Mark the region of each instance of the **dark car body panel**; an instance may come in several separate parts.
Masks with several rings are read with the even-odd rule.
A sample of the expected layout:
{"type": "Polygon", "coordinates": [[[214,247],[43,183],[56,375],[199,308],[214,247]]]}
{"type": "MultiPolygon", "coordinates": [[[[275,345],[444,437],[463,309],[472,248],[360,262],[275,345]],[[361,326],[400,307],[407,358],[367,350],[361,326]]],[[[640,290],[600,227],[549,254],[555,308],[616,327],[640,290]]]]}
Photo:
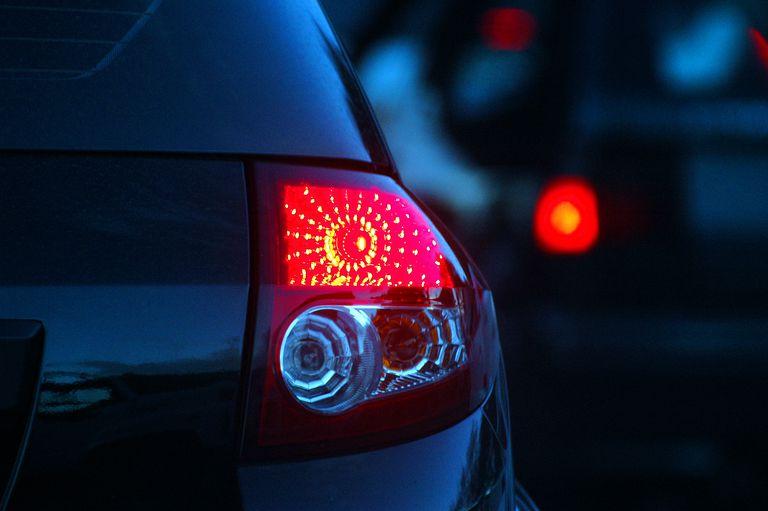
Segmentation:
{"type": "MultiPolygon", "coordinates": [[[[93,2],[40,2],[41,6],[56,4],[58,9],[74,3],[65,20],[82,19],[80,24],[51,17],[51,11],[24,4],[0,7],[0,99],[0,149],[217,153],[325,157],[387,164],[385,147],[351,68],[320,7],[314,2],[291,0],[252,1],[248,0],[161,0],[139,9],[135,0],[99,1],[93,2]],[[117,50],[101,65],[93,59],[68,63],[105,39],[117,50]],[[70,76],[44,71],[62,61],[61,68],[83,71],[70,76]],[[116,25],[108,34],[102,33],[108,23],[116,25]],[[135,27],[128,40],[122,41],[131,27],[135,27]],[[125,18],[143,23],[125,25],[125,18]],[[90,18],[101,12],[98,24],[90,18]]],[[[110,48],[98,49],[99,56],[110,48]]]]}
{"type": "MultiPolygon", "coordinates": [[[[82,499],[83,495],[94,495],[93,476],[108,474],[112,496],[124,491],[145,495],[137,483],[143,471],[124,463],[105,464],[96,460],[116,460],[130,453],[153,453],[153,464],[173,463],[178,451],[190,453],[234,453],[235,421],[249,284],[249,243],[243,163],[231,160],[17,155],[0,158],[0,180],[4,192],[0,210],[4,249],[0,256],[0,318],[23,318],[41,321],[47,328],[38,405],[13,508],[37,508],[62,498],[82,499]]],[[[171,489],[169,474],[155,474],[171,489]]]]}
{"type": "MultiPolygon", "coordinates": [[[[30,431],[17,452],[25,451],[8,509],[295,509],[316,506],[361,507],[390,488],[401,495],[394,508],[449,509],[510,509],[513,491],[506,390],[502,376],[484,406],[459,423],[406,444],[314,460],[262,463],[240,458],[246,386],[243,365],[253,347],[258,277],[254,193],[248,170],[264,161],[391,173],[393,168],[377,127],[346,58],[315,1],[179,0],[37,0],[24,6],[26,20],[42,5],[48,14],[76,5],[84,19],[98,12],[139,9],[141,23],[114,25],[123,33],[112,55],[66,75],[9,68],[10,56],[0,60],[0,320],[37,320],[45,328],[44,356],[31,367],[40,374],[37,396],[26,395],[27,411],[37,404],[30,431]],[[305,493],[291,492],[291,478],[308,478],[323,470],[323,494],[318,481],[299,482],[305,493]],[[356,479],[368,467],[367,485],[356,479]]],[[[51,22],[32,37],[54,39],[62,25],[51,22]]],[[[69,26],[69,36],[90,37],[69,26]]],[[[0,23],[0,30],[19,30],[10,23],[0,23]]],[[[87,54],[56,62],[62,67],[87,54]]]]}
{"type": "Polygon", "coordinates": [[[487,406],[451,428],[419,440],[388,448],[341,457],[267,465],[244,465],[238,471],[238,478],[243,496],[243,508],[249,511],[264,510],[311,509],[319,511],[342,509],[365,509],[371,511],[399,509],[432,510],[506,509],[511,479],[507,477],[511,472],[509,453],[503,444],[504,431],[495,424],[496,414],[487,406]]]}

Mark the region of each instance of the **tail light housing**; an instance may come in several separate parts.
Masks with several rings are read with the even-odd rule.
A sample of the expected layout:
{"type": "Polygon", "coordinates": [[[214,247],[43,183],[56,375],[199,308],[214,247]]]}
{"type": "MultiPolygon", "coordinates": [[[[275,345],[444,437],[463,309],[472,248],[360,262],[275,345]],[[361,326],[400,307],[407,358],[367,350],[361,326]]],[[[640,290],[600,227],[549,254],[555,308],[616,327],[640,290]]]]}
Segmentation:
{"type": "Polygon", "coordinates": [[[498,333],[491,295],[461,252],[456,251],[416,201],[392,178],[370,173],[269,164],[257,167],[254,180],[259,235],[257,315],[253,347],[251,392],[246,407],[245,454],[258,458],[280,458],[342,452],[380,446],[434,432],[464,418],[484,402],[494,382],[499,361],[498,333]]]}

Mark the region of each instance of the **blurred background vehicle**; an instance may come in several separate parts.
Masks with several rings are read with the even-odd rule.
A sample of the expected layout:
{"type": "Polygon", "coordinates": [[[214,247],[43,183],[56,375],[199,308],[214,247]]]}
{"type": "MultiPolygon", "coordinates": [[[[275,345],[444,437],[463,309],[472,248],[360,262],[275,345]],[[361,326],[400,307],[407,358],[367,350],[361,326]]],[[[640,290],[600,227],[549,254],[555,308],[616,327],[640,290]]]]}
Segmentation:
{"type": "Polygon", "coordinates": [[[543,509],[767,509],[768,471],[763,457],[768,448],[765,382],[768,365],[768,46],[768,7],[763,0],[564,1],[544,0],[471,1],[449,0],[324,0],[324,4],[355,63],[406,183],[441,214],[473,254],[484,254],[478,262],[496,295],[509,377],[517,474],[543,509]]]}

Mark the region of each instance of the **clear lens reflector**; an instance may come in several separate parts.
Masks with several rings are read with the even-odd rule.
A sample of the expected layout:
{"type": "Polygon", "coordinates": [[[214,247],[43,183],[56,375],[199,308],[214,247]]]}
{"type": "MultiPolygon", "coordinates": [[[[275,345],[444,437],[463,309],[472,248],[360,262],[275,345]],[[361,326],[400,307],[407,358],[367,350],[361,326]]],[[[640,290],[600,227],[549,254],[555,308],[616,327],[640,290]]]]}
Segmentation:
{"type": "Polygon", "coordinates": [[[467,354],[457,309],[431,309],[339,306],[313,307],[300,314],[287,329],[280,350],[280,369],[286,385],[295,399],[311,410],[328,414],[340,413],[368,399],[439,380],[466,362],[467,354]]]}
{"type": "Polygon", "coordinates": [[[323,307],[308,310],[295,319],[286,333],[280,352],[280,367],[285,382],[296,399],[309,408],[319,412],[332,413],[341,412],[362,401],[373,389],[380,370],[381,362],[378,345],[375,341],[375,332],[367,315],[351,307],[323,307]]]}

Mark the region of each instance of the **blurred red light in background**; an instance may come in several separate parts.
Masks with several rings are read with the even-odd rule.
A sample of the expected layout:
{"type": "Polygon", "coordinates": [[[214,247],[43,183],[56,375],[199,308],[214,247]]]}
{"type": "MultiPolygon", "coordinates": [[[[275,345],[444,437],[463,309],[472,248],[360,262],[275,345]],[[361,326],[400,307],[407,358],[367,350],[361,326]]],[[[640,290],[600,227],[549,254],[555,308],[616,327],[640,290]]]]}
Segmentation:
{"type": "Polygon", "coordinates": [[[534,232],[536,240],[541,249],[550,253],[576,254],[586,252],[593,247],[597,240],[599,229],[597,198],[594,189],[586,180],[574,177],[566,177],[554,180],[545,187],[537,203],[534,218],[534,232]]]}
{"type": "Polygon", "coordinates": [[[481,32],[487,46],[495,50],[522,51],[526,50],[532,42],[536,33],[537,25],[536,18],[525,10],[514,8],[494,8],[484,12],[481,23],[481,32]]]}
{"type": "Polygon", "coordinates": [[[754,28],[750,28],[749,31],[750,38],[752,42],[758,56],[764,68],[768,69],[768,42],[762,34],[758,30],[754,28]]]}

